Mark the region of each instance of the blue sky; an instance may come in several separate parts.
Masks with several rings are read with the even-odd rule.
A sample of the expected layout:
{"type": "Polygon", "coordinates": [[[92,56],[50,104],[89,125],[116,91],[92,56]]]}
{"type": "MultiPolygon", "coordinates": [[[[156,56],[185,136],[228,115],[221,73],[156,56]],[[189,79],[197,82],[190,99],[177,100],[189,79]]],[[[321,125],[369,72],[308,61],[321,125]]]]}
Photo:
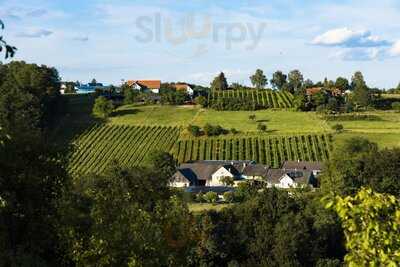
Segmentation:
{"type": "Polygon", "coordinates": [[[160,79],[164,81],[185,81],[207,85],[220,70],[225,72],[229,82],[249,83],[248,77],[258,68],[262,68],[269,78],[275,70],[289,71],[293,69],[300,69],[305,77],[317,81],[325,78],[334,79],[338,76],[350,77],[357,69],[362,71],[369,85],[388,88],[396,86],[400,81],[398,70],[400,66],[400,1],[394,0],[335,0],[285,0],[259,1],[197,0],[175,1],[164,0],[148,1],[125,1],[119,0],[107,1],[89,0],[81,1],[47,0],[0,0],[0,18],[6,23],[6,29],[3,33],[9,42],[18,47],[17,59],[56,67],[64,80],[78,80],[86,82],[93,78],[106,83],[118,84],[123,79],[160,79]]]}

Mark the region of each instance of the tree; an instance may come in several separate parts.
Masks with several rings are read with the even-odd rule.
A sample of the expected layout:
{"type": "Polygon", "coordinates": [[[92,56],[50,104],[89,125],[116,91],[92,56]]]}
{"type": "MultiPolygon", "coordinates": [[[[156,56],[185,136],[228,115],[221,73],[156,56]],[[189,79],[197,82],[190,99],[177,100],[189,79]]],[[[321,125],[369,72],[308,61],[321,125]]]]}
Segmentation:
{"type": "Polygon", "coordinates": [[[228,89],[228,85],[227,81],[223,72],[221,72],[213,81],[211,84],[211,90],[221,91],[226,90],[228,89]]]}
{"type": "Polygon", "coordinates": [[[217,193],[210,191],[203,195],[204,200],[209,203],[213,203],[217,202],[218,198],[218,197],[217,193]]]}
{"type": "Polygon", "coordinates": [[[292,70],[288,75],[289,86],[290,86],[292,93],[298,92],[300,89],[302,85],[304,80],[303,76],[299,70],[292,70]]]}
{"type": "Polygon", "coordinates": [[[346,239],[346,247],[348,251],[345,257],[346,264],[351,267],[360,266],[396,266],[400,260],[400,238],[399,240],[400,230],[399,224],[400,218],[400,201],[394,196],[387,194],[382,194],[376,193],[369,189],[363,188],[354,196],[343,197],[339,196],[328,202],[326,206],[328,208],[333,207],[341,219],[346,239]]]}
{"type": "Polygon", "coordinates": [[[196,97],[194,101],[195,101],[196,104],[201,106],[202,107],[206,107],[207,105],[207,101],[206,97],[202,96],[197,96],[199,97],[196,97]]]}
{"type": "Polygon", "coordinates": [[[249,120],[255,121],[256,117],[256,115],[255,114],[251,114],[250,116],[249,114],[249,120]]]}
{"type": "Polygon", "coordinates": [[[340,133],[342,132],[344,128],[342,124],[334,124],[332,127],[332,128],[336,133],[340,133]]]}
{"type": "Polygon", "coordinates": [[[283,74],[283,72],[281,71],[276,71],[273,75],[271,81],[270,81],[273,87],[279,90],[282,90],[287,82],[287,75],[283,74]]]}
{"type": "Polygon", "coordinates": [[[69,223],[62,228],[61,234],[73,263],[78,266],[187,266],[190,252],[193,248],[193,223],[186,205],[176,198],[172,196],[165,178],[163,174],[147,169],[140,168],[132,169],[127,169],[116,166],[106,170],[102,175],[90,175],[78,178],[71,194],[62,206],[64,217],[69,223]]]}
{"type": "Polygon", "coordinates": [[[395,103],[391,103],[393,104],[391,105],[393,110],[398,111],[396,112],[400,112],[400,102],[393,102],[395,103]]]}
{"type": "Polygon", "coordinates": [[[257,126],[257,129],[262,132],[265,132],[267,130],[267,126],[265,124],[261,123],[260,122],[257,126]]]}
{"type": "Polygon", "coordinates": [[[48,143],[40,136],[31,135],[29,139],[22,139],[15,135],[0,147],[0,197],[2,203],[0,209],[0,261],[2,266],[60,266],[64,252],[60,245],[60,241],[58,237],[58,227],[63,221],[58,211],[58,204],[62,197],[63,192],[68,190],[70,182],[65,167],[65,160],[61,156],[61,151],[48,143]]]}
{"type": "Polygon", "coordinates": [[[254,86],[258,89],[262,89],[267,85],[268,81],[266,77],[261,69],[257,69],[254,75],[251,76],[250,79],[253,85],[254,86]]]}
{"type": "Polygon", "coordinates": [[[366,87],[366,82],[365,82],[363,74],[359,71],[356,71],[352,77],[351,80],[351,89],[354,90],[359,87],[366,87]]]}
{"type": "Polygon", "coordinates": [[[163,179],[169,180],[173,175],[176,171],[177,165],[177,163],[173,156],[169,153],[164,151],[158,150],[154,150],[149,153],[145,160],[147,166],[151,169],[158,173],[159,173],[164,177],[163,179]]]}
{"type": "Polygon", "coordinates": [[[11,136],[21,136],[26,135],[27,139],[35,131],[48,129],[55,125],[59,118],[65,111],[64,100],[60,94],[60,79],[56,68],[50,68],[44,65],[28,64],[22,61],[14,61],[8,64],[0,65],[0,123],[5,133],[11,136]]]}
{"type": "Polygon", "coordinates": [[[193,125],[188,125],[187,129],[192,136],[197,137],[201,135],[201,130],[199,126],[193,125]]]}
{"type": "Polygon", "coordinates": [[[230,191],[226,192],[223,195],[224,201],[228,203],[232,203],[234,200],[234,193],[232,192],[228,192],[230,191]]]}
{"type": "Polygon", "coordinates": [[[110,116],[114,109],[114,106],[111,100],[107,100],[105,97],[101,96],[97,98],[96,98],[92,113],[94,117],[100,118],[102,119],[106,119],[110,116]]]}
{"type": "Polygon", "coordinates": [[[336,80],[335,85],[335,87],[339,89],[343,92],[344,92],[350,88],[349,82],[346,78],[340,77],[339,76],[336,80]]]}
{"type": "Polygon", "coordinates": [[[366,84],[363,77],[362,73],[358,71],[353,75],[352,79],[352,83],[351,87],[353,91],[352,101],[358,106],[365,107],[369,105],[370,103],[370,94],[369,89],[366,84]]]}
{"type": "Polygon", "coordinates": [[[97,84],[97,80],[94,78],[92,79],[90,84],[95,85],[97,84]]]}
{"type": "Polygon", "coordinates": [[[124,104],[129,105],[127,104],[132,104],[138,101],[138,99],[139,91],[132,88],[132,86],[127,85],[129,84],[126,84],[122,85],[121,89],[123,93],[124,99],[124,104]]]}
{"type": "MultiPolygon", "coordinates": [[[[17,49],[17,48],[8,44],[3,38],[3,36],[0,36],[0,52],[5,51],[5,59],[9,58],[14,56],[17,49]]],[[[3,22],[0,19],[0,30],[4,30],[5,26],[3,22]]]]}
{"type": "Polygon", "coordinates": [[[226,176],[227,177],[222,177],[220,178],[220,182],[226,186],[233,186],[234,184],[234,179],[232,177],[226,176]]]}

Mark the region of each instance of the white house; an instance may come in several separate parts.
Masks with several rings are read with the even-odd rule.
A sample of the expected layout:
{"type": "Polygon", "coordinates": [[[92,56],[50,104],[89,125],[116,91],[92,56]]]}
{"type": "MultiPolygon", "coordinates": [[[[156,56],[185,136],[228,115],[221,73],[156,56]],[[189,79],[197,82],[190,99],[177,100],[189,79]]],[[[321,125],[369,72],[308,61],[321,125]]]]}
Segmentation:
{"type": "Polygon", "coordinates": [[[135,90],[151,91],[151,92],[155,93],[159,93],[161,85],[161,81],[159,80],[129,80],[125,83],[130,86],[135,90]]]}
{"type": "Polygon", "coordinates": [[[182,91],[186,92],[189,96],[193,96],[194,95],[194,91],[192,87],[188,84],[184,83],[178,83],[174,85],[175,89],[178,91],[182,91]]]}

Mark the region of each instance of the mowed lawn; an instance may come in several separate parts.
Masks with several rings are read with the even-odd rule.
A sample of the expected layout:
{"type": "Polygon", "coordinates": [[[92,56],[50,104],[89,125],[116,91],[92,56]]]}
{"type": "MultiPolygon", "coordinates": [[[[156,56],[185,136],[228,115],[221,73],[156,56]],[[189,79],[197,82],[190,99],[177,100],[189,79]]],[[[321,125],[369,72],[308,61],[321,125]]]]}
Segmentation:
{"type": "Polygon", "coordinates": [[[119,108],[115,111],[113,115],[110,119],[110,124],[138,125],[148,125],[153,126],[157,125],[164,126],[184,126],[188,124],[197,114],[199,109],[194,106],[149,106],[131,105],[127,105],[119,108]]]}
{"type": "Polygon", "coordinates": [[[141,106],[127,105],[119,108],[110,120],[111,124],[146,125],[179,126],[186,126],[189,124],[203,126],[207,123],[215,125],[220,125],[227,129],[234,128],[242,132],[257,132],[257,127],[258,123],[263,123],[267,125],[268,133],[279,134],[291,134],[314,133],[328,132],[330,129],[326,122],[318,118],[316,114],[312,112],[306,113],[281,110],[262,110],[253,112],[249,111],[216,111],[208,109],[201,109],[194,106],[141,106]],[[254,121],[248,118],[253,114],[257,116],[254,121]]]}
{"type": "Polygon", "coordinates": [[[370,112],[360,113],[360,115],[369,115],[375,117],[376,119],[371,121],[367,120],[338,121],[329,121],[329,126],[334,124],[339,123],[343,125],[345,130],[354,133],[368,133],[372,134],[387,133],[393,133],[391,134],[398,133],[400,137],[400,113],[392,111],[374,111],[370,112]]]}
{"type": "Polygon", "coordinates": [[[197,115],[194,121],[194,124],[199,125],[203,125],[206,123],[217,124],[227,129],[234,128],[242,132],[256,132],[258,123],[262,123],[267,126],[268,132],[276,134],[291,134],[314,133],[328,132],[330,129],[326,122],[318,118],[318,116],[313,112],[298,112],[282,110],[261,110],[253,112],[254,111],[224,111],[204,110],[197,115]],[[249,116],[253,114],[256,116],[254,121],[250,120],[249,116]]]}

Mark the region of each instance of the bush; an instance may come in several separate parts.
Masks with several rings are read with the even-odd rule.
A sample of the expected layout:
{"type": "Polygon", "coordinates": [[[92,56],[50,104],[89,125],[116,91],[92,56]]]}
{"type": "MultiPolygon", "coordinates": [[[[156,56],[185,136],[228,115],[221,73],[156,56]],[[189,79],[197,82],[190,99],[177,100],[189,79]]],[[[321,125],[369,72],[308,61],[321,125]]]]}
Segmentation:
{"type": "Polygon", "coordinates": [[[332,126],[332,129],[338,133],[342,132],[344,129],[344,128],[342,124],[336,124],[332,126]]]}
{"type": "Polygon", "coordinates": [[[204,194],[201,192],[199,192],[196,196],[195,198],[196,202],[202,203],[203,201],[204,203],[204,194]]]}
{"type": "Polygon", "coordinates": [[[234,193],[232,192],[225,192],[223,195],[224,201],[228,203],[232,203],[234,200],[234,193]]]}
{"type": "Polygon", "coordinates": [[[391,105],[393,110],[398,111],[396,112],[400,112],[400,102],[393,102],[395,103],[391,103],[393,104],[391,105]]]}
{"type": "Polygon", "coordinates": [[[210,191],[205,194],[204,194],[203,198],[206,202],[210,203],[214,203],[217,202],[218,198],[218,197],[217,193],[213,192],[210,191]]]}
{"type": "Polygon", "coordinates": [[[234,184],[234,179],[231,177],[222,177],[221,179],[220,177],[220,182],[224,184],[226,186],[233,186],[234,184]]]}
{"type": "Polygon", "coordinates": [[[207,105],[207,99],[203,96],[199,96],[195,98],[195,102],[198,106],[199,105],[203,107],[206,107],[207,105]]]}
{"type": "Polygon", "coordinates": [[[201,135],[201,128],[199,126],[193,125],[189,125],[187,128],[187,129],[192,136],[197,137],[201,135]]]}
{"type": "Polygon", "coordinates": [[[230,132],[235,135],[239,133],[239,131],[234,128],[232,128],[231,127],[230,132]]]}
{"type": "Polygon", "coordinates": [[[250,115],[249,116],[249,120],[255,121],[254,120],[256,119],[256,115],[254,114],[250,115]]]}
{"type": "Polygon", "coordinates": [[[210,124],[206,124],[204,127],[204,133],[208,136],[217,136],[222,134],[226,134],[228,132],[219,125],[214,126],[210,124]]]}
{"type": "Polygon", "coordinates": [[[102,119],[106,119],[110,116],[114,109],[114,106],[111,100],[107,100],[106,98],[101,96],[101,97],[96,98],[92,113],[94,117],[100,118],[102,119]]]}
{"type": "Polygon", "coordinates": [[[267,126],[264,124],[260,123],[257,125],[257,129],[260,131],[265,132],[267,130],[267,126]]]}

